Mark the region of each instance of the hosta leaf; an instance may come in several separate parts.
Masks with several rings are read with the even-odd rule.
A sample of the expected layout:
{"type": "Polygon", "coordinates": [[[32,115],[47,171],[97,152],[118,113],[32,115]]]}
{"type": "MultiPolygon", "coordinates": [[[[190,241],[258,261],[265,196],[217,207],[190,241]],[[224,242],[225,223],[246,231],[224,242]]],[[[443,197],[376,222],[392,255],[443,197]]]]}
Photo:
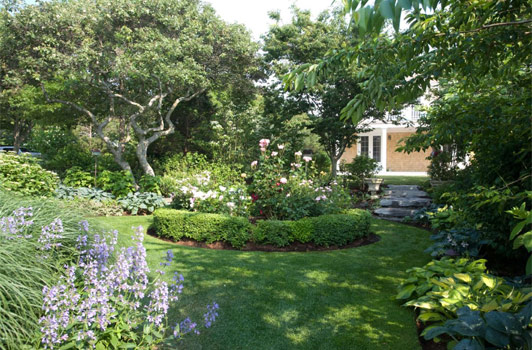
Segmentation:
{"type": "Polygon", "coordinates": [[[454,348],[454,350],[483,350],[485,349],[477,340],[473,339],[462,339],[454,348]]]}
{"type": "Polygon", "coordinates": [[[438,313],[432,312],[424,312],[419,315],[418,320],[425,322],[434,321],[444,321],[446,318],[442,315],[438,313]]]}
{"type": "Polygon", "coordinates": [[[453,275],[458,279],[467,283],[470,283],[472,280],[470,275],[461,273],[457,273],[453,275]]]}
{"type": "Polygon", "coordinates": [[[396,297],[396,299],[408,299],[412,294],[415,291],[416,287],[413,283],[402,288],[399,292],[396,297]]]}

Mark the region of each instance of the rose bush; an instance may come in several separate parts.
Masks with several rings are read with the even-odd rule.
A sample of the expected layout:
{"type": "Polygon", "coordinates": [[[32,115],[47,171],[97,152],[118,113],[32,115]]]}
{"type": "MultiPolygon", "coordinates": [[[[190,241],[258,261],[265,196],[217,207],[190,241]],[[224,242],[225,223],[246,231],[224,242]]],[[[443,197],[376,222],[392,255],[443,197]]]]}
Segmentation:
{"type": "Polygon", "coordinates": [[[320,177],[310,156],[303,156],[302,152],[295,152],[295,162],[288,164],[284,152],[285,146],[281,144],[268,151],[270,140],[263,139],[258,142],[261,152],[259,160],[251,162],[252,181],[248,188],[253,200],[252,215],[263,216],[269,219],[288,220],[296,220],[300,218],[325,214],[336,213],[350,206],[350,197],[335,181],[328,183],[326,178],[320,177]]]}

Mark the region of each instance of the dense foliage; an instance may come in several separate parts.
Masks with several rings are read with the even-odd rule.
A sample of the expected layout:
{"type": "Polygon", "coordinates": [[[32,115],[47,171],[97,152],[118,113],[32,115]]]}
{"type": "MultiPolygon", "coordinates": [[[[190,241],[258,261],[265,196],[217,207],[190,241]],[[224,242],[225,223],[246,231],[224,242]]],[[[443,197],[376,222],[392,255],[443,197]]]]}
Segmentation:
{"type": "Polygon", "coordinates": [[[306,243],[313,243],[319,246],[343,246],[359,238],[366,237],[369,233],[371,216],[368,212],[359,210],[351,210],[344,214],[334,214],[302,219],[294,221],[260,220],[255,225],[251,225],[246,218],[215,214],[195,213],[166,209],[159,209],[154,212],[154,228],[157,235],[174,240],[179,240],[187,238],[201,242],[212,243],[217,241],[226,242],[236,248],[242,248],[246,243],[251,241],[258,244],[282,247],[295,242],[306,243]]]}
{"type": "Polygon", "coordinates": [[[41,167],[36,159],[28,156],[21,156],[0,152],[0,187],[4,190],[10,191],[29,196],[51,196],[54,192],[59,183],[59,178],[55,173],[46,170],[41,167]]]}

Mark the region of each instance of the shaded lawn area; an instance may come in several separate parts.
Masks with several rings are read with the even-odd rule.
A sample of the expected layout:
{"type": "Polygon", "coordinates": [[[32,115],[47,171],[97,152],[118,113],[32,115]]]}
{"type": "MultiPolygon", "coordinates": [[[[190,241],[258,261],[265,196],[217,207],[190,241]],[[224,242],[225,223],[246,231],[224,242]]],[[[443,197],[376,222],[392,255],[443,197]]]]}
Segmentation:
{"type": "MultiPolygon", "coordinates": [[[[156,269],[168,249],[172,249],[175,255],[174,263],[171,268],[184,274],[185,288],[181,299],[170,313],[172,322],[189,317],[202,325],[206,304],[216,301],[220,306],[219,317],[211,329],[202,329],[200,336],[188,335],[179,345],[179,349],[345,349],[420,349],[415,326],[414,313],[393,299],[397,286],[404,277],[406,268],[425,265],[431,258],[422,251],[429,245],[428,232],[408,226],[375,219],[371,229],[382,237],[381,242],[361,247],[327,252],[289,253],[248,252],[211,250],[179,246],[147,236],[145,241],[150,267],[156,269]]],[[[93,219],[105,227],[120,230],[119,244],[130,245],[131,226],[142,225],[146,228],[151,223],[151,217],[114,217],[93,219]]]]}
{"type": "Polygon", "coordinates": [[[383,184],[388,185],[416,185],[420,186],[431,179],[427,176],[394,176],[390,175],[386,176],[384,175],[382,176],[378,176],[379,178],[383,178],[384,180],[383,184]]]}

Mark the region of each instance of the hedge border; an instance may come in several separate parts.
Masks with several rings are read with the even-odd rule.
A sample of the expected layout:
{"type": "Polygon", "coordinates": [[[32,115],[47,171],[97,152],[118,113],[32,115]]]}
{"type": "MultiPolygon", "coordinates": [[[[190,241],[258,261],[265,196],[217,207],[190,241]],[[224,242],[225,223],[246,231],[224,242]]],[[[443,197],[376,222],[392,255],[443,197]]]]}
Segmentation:
{"type": "Polygon", "coordinates": [[[356,209],[349,210],[341,214],[328,214],[315,217],[304,218],[296,221],[262,220],[253,225],[245,217],[235,217],[224,215],[193,212],[165,208],[156,210],[153,214],[153,227],[156,235],[162,238],[178,241],[188,239],[207,243],[222,242],[230,244],[234,248],[241,249],[249,242],[262,245],[272,245],[276,247],[284,247],[294,243],[313,244],[320,247],[339,246],[347,245],[370,234],[371,215],[368,211],[356,209]]]}

